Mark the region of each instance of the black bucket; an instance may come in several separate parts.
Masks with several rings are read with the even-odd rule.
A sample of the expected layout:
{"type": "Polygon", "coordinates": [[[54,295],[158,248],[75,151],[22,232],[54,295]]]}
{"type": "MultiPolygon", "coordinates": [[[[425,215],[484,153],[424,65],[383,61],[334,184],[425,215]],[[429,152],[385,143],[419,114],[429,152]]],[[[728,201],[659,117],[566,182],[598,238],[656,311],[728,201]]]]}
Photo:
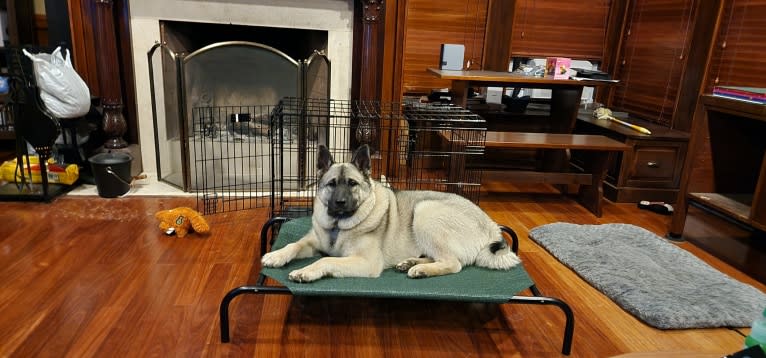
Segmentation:
{"type": "Polygon", "coordinates": [[[109,152],[95,155],[89,158],[99,196],[106,198],[114,198],[123,195],[129,191],[132,179],[131,172],[131,162],[133,158],[129,154],[120,152],[109,152]]]}

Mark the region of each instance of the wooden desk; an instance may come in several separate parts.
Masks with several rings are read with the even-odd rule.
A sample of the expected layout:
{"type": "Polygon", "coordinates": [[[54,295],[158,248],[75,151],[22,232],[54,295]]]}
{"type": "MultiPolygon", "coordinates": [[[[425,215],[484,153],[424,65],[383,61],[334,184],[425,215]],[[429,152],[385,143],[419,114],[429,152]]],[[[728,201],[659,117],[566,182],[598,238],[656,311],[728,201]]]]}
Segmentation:
{"type": "Polygon", "coordinates": [[[483,71],[479,70],[469,71],[441,70],[428,67],[428,72],[440,78],[452,81],[453,102],[457,105],[466,108],[469,87],[483,87],[487,86],[550,89],[552,90],[550,115],[552,120],[552,133],[571,133],[574,128],[580,104],[583,87],[587,86],[591,87],[612,85],[610,82],[597,81],[561,79],[554,80],[549,78],[526,76],[510,72],[483,71]]]}
{"type": "MultiPolygon", "coordinates": [[[[642,200],[653,201],[676,202],[680,184],[680,180],[689,141],[689,133],[673,129],[654,123],[636,118],[626,118],[628,122],[647,128],[651,131],[651,135],[644,134],[612,121],[597,119],[589,112],[580,112],[575,129],[575,133],[604,135],[627,144],[631,149],[611,163],[604,184],[604,195],[614,202],[628,202],[635,203],[642,200]]],[[[577,165],[583,162],[576,153],[571,159],[577,165]]]]}

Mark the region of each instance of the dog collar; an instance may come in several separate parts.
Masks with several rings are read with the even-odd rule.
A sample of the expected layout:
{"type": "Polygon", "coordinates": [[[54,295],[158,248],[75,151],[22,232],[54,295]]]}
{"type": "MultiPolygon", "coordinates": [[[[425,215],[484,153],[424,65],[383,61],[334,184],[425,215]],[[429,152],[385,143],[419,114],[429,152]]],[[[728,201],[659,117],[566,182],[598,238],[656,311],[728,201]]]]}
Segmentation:
{"type": "Polygon", "coordinates": [[[340,229],[339,228],[337,225],[337,221],[336,223],[333,227],[329,232],[330,244],[331,247],[334,246],[334,245],[337,240],[340,229]]]}

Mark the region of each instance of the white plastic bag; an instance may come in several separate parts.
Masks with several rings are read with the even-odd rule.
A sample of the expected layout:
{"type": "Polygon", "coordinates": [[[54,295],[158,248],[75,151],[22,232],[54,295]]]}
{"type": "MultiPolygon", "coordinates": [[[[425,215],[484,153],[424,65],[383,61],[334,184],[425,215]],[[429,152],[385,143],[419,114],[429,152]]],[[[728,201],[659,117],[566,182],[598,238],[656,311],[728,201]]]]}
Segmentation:
{"type": "Polygon", "coordinates": [[[57,118],[74,118],[81,117],[89,112],[91,101],[89,89],[87,85],[73,68],[68,51],[65,58],[61,53],[61,47],[57,47],[51,54],[44,53],[32,54],[23,49],[23,53],[33,61],[35,78],[40,91],[40,97],[47,110],[57,118]]]}

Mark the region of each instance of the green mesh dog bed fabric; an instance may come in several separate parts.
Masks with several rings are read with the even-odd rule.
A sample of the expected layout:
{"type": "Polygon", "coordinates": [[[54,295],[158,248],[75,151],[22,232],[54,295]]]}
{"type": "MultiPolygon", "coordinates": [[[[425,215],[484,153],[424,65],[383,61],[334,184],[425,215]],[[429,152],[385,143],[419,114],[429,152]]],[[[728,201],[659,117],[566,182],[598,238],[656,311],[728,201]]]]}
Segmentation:
{"type": "MultiPolygon", "coordinates": [[[[262,273],[281,283],[295,295],[322,296],[341,296],[420,299],[505,303],[513,296],[534,284],[521,264],[509,270],[493,270],[472,266],[464,267],[462,271],[456,274],[418,279],[409,278],[405,273],[392,269],[387,269],[377,278],[324,278],[311,283],[297,283],[288,279],[288,274],[292,271],[303,267],[319,259],[319,257],[295,260],[281,268],[263,268],[262,273]]],[[[311,228],[311,217],[303,217],[286,222],[282,225],[277,239],[272,248],[276,250],[300,239],[311,228]]]]}

